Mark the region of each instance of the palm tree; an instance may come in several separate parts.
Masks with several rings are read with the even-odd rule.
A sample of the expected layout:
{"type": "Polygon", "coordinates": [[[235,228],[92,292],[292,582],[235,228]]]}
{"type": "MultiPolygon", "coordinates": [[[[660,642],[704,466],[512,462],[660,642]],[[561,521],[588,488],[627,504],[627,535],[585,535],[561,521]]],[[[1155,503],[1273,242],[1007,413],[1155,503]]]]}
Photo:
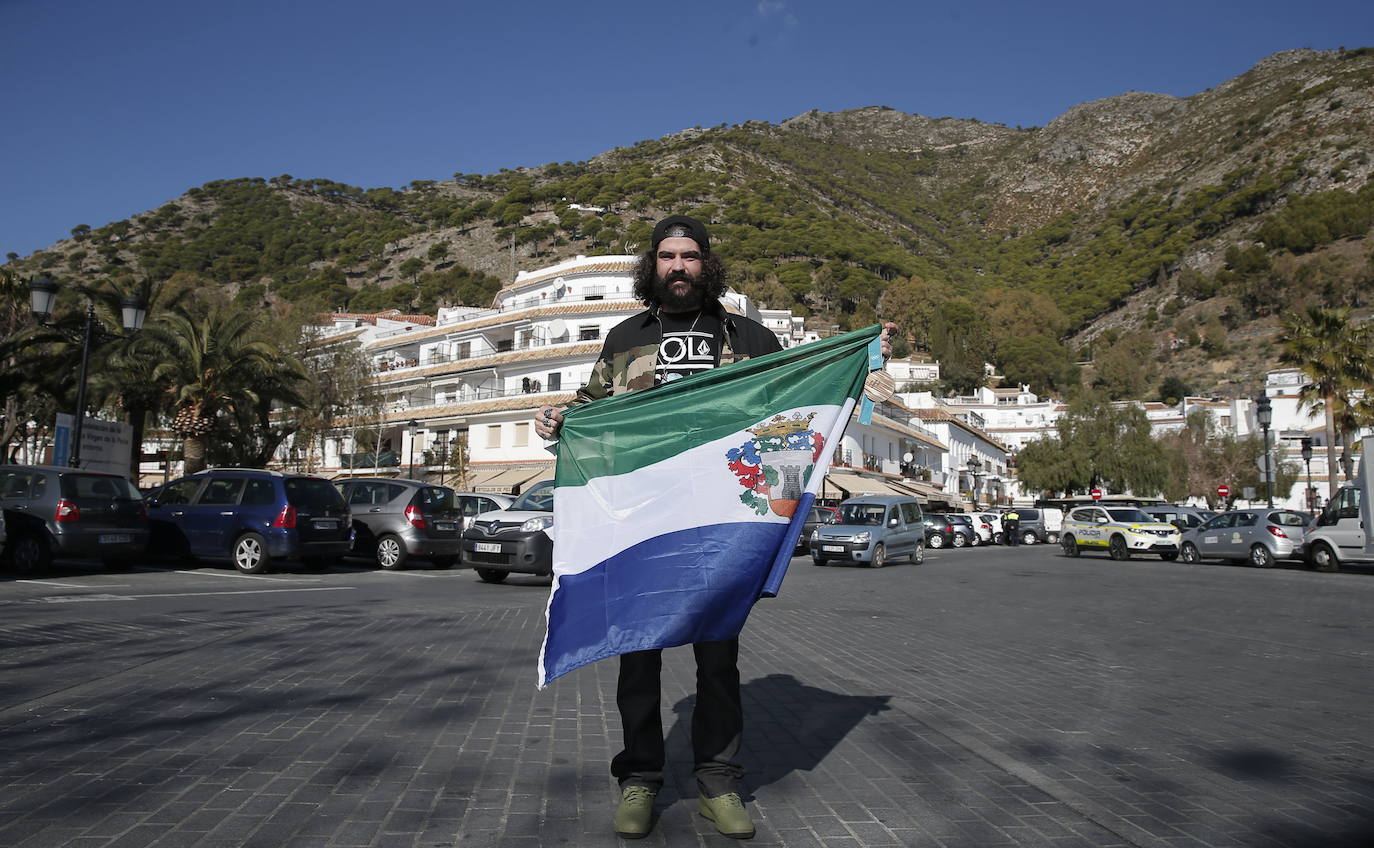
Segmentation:
{"type": "Polygon", "coordinates": [[[1300,369],[1309,380],[1300,393],[1300,402],[1323,410],[1325,422],[1329,495],[1334,496],[1337,488],[1336,459],[1337,415],[1340,410],[1352,406],[1352,390],[1369,389],[1374,383],[1374,355],[1370,349],[1374,336],[1367,325],[1356,327],[1350,324],[1350,308],[1309,307],[1306,313],[1286,316],[1280,342],[1282,349],[1279,361],[1300,369]]]}
{"type": "Polygon", "coordinates": [[[224,304],[214,304],[202,315],[183,305],[174,306],[144,331],[150,345],[156,345],[162,358],[151,375],[154,381],[165,381],[174,412],[172,430],[182,437],[186,474],[205,469],[207,440],[220,413],[242,412],[260,401],[260,386],[273,382],[268,378],[278,372],[281,357],[275,345],[254,336],[255,314],[236,310],[224,304]]]}

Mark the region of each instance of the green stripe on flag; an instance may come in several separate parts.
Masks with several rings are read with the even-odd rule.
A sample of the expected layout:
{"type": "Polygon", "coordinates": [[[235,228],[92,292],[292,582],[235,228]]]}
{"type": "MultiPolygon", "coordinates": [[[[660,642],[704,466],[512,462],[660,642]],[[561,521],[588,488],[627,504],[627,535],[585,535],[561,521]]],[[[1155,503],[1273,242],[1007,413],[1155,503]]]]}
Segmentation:
{"type": "Polygon", "coordinates": [[[867,347],[882,332],[879,324],[874,326],[697,374],[654,388],[608,398],[567,409],[560,437],[556,479],[557,486],[579,486],[596,477],[627,473],[752,426],[771,413],[800,406],[842,403],[847,397],[858,397],[869,369],[867,347]]]}

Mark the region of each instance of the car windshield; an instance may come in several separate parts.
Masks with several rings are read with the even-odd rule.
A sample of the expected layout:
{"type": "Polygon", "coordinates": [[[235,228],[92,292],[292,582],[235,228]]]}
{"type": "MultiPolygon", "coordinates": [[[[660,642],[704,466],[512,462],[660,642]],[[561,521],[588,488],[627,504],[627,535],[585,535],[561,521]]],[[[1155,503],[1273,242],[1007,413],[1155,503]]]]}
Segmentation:
{"type": "Polygon", "coordinates": [[[341,493],[331,483],[322,479],[306,477],[289,478],[284,482],[288,501],[293,506],[299,508],[316,508],[343,505],[341,493]]]}
{"type": "Polygon", "coordinates": [[[1107,510],[1113,521],[1119,522],[1140,523],[1161,523],[1154,519],[1139,509],[1129,508],[1115,508],[1107,510]]]}
{"type": "Polygon", "coordinates": [[[554,480],[542,481],[519,496],[509,508],[513,511],[530,511],[553,512],[554,480]]]}
{"type": "Polygon", "coordinates": [[[842,504],[839,508],[837,523],[845,525],[881,525],[886,509],[882,504],[852,503],[848,504],[842,504]]]}

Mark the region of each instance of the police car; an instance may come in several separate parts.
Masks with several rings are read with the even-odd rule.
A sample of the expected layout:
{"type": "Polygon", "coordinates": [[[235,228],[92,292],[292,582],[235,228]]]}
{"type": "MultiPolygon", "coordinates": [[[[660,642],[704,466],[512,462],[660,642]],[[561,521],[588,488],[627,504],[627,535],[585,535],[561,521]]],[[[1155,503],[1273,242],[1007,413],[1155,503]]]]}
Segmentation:
{"type": "Polygon", "coordinates": [[[1071,511],[1064,520],[1060,540],[1065,556],[1076,557],[1083,550],[1106,550],[1113,560],[1128,560],[1134,554],[1156,554],[1165,560],[1174,560],[1178,557],[1181,533],[1176,526],[1156,520],[1136,507],[1082,506],[1071,511]]]}

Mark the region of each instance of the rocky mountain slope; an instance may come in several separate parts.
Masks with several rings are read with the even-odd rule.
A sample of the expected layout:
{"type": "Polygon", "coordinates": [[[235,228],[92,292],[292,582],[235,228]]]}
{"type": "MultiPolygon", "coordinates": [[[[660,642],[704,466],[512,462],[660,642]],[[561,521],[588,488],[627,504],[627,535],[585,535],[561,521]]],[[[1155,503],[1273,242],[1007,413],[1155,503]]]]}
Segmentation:
{"type": "Polygon", "coordinates": [[[244,298],[287,299],[358,311],[389,307],[420,310],[452,302],[484,303],[512,273],[573,255],[642,250],[652,221],[667,211],[687,211],[708,219],[741,287],[773,306],[791,306],[826,324],[851,325],[895,313],[919,346],[933,346],[959,328],[915,313],[955,301],[984,306],[1026,297],[1060,314],[1029,327],[992,323],[985,354],[997,362],[1011,336],[1043,334],[1076,357],[1087,358],[1129,335],[1149,336],[1158,368],[1188,376],[1199,390],[1238,391],[1273,360],[1272,339],[1278,313],[1314,301],[1362,306],[1373,278],[1374,49],[1335,51],[1294,50],[1270,56],[1245,74],[1187,98],[1136,92],[1078,105],[1039,129],[906,114],[884,107],[806,113],[782,122],[699,128],[605,152],[589,161],[411,184],[405,190],[356,188],[323,180],[243,179],[211,183],[144,215],[71,238],[6,266],[22,275],[45,273],[122,286],[189,273],[228,287],[244,298]]]}

